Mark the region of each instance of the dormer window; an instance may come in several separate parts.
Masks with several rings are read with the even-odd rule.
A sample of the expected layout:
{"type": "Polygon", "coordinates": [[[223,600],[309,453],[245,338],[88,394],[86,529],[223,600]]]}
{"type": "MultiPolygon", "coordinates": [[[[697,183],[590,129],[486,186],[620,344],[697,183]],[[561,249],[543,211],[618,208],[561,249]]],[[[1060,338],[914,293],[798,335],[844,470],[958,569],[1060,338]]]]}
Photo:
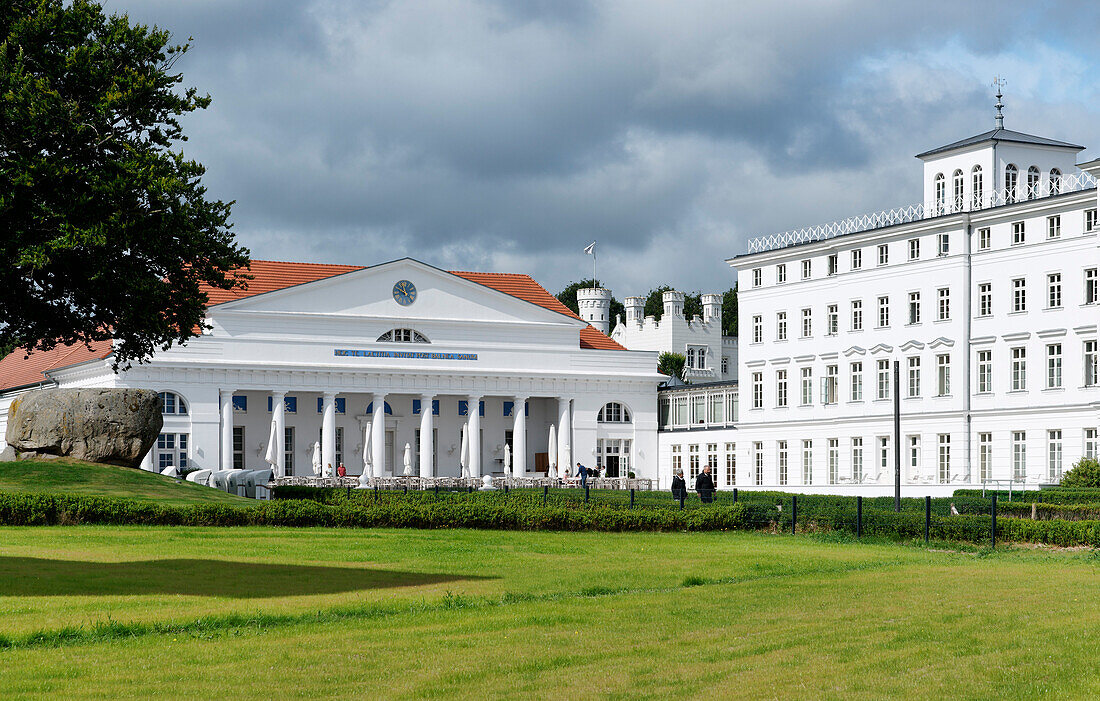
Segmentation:
{"type": "Polygon", "coordinates": [[[1016,192],[1018,180],[1018,168],[1013,164],[1009,164],[1005,170],[1005,202],[1010,203],[1015,202],[1017,194],[1016,192]]]}
{"type": "Polygon", "coordinates": [[[1034,199],[1039,196],[1040,184],[1040,173],[1039,168],[1033,165],[1027,170],[1027,199],[1034,199]]]}
{"type": "Polygon", "coordinates": [[[404,328],[398,328],[387,332],[378,337],[377,342],[408,343],[431,343],[428,339],[418,332],[412,329],[404,328]]]}

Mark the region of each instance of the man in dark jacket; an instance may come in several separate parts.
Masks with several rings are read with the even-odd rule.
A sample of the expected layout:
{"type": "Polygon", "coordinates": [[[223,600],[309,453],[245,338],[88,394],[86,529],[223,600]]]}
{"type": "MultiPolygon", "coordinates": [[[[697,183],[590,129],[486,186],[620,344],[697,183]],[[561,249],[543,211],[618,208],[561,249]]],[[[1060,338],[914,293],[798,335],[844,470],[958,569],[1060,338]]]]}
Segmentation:
{"type": "Polygon", "coordinates": [[[578,461],[576,464],[576,475],[579,477],[581,486],[582,488],[586,486],[589,474],[589,470],[578,461]]]}
{"type": "Polygon", "coordinates": [[[686,494],[686,484],[684,478],[682,469],[675,471],[673,476],[671,488],[672,494],[675,500],[678,501],[686,494]]]}
{"type": "Polygon", "coordinates": [[[710,472],[710,465],[704,467],[702,474],[696,477],[695,487],[700,497],[702,503],[710,503],[713,501],[715,488],[714,482],[710,472]]]}

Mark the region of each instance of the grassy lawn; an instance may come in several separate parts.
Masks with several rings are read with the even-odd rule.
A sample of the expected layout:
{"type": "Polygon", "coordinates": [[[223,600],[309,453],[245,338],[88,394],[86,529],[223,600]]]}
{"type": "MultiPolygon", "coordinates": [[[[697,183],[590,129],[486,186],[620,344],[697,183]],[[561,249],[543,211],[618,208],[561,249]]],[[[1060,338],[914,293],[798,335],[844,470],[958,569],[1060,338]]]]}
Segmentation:
{"type": "Polygon", "coordinates": [[[13,647],[0,651],[0,689],[6,697],[294,697],[635,698],[860,698],[946,696],[955,698],[1095,696],[1100,690],[1100,587],[1100,560],[1089,551],[946,549],[746,533],[670,534],[529,533],[525,532],[80,527],[0,529],[0,632],[13,647]]]}
{"type": "Polygon", "coordinates": [[[64,458],[55,460],[31,460],[15,462],[0,462],[0,492],[29,492],[50,494],[125,497],[170,504],[226,503],[245,505],[255,502],[221,491],[137,469],[90,463],[64,458]]]}

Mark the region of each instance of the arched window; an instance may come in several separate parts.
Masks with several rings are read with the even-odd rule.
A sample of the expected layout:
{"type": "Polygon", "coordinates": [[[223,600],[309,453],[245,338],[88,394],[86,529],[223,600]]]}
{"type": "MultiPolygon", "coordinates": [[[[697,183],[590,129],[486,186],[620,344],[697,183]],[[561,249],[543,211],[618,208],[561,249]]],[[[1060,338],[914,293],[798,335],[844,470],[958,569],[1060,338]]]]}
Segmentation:
{"type": "Polygon", "coordinates": [[[936,213],[941,215],[944,211],[946,194],[945,185],[945,179],[943,173],[938,173],[934,179],[934,194],[936,213]]]}
{"type": "Polygon", "coordinates": [[[964,177],[961,169],[956,169],[953,174],[953,207],[954,211],[962,211],[964,203],[964,177]]]}
{"type": "Polygon", "coordinates": [[[982,208],[983,194],[982,170],[980,165],[975,165],[972,170],[972,209],[976,210],[982,208]]]}
{"type": "Polygon", "coordinates": [[[1049,194],[1053,195],[1058,194],[1061,192],[1062,175],[1059,169],[1054,168],[1050,170],[1049,179],[1049,194]]]}
{"type": "Polygon", "coordinates": [[[602,408],[598,414],[598,422],[607,423],[631,423],[631,418],[629,410],[622,404],[615,402],[609,402],[602,408]]]}
{"type": "Polygon", "coordinates": [[[1038,197],[1040,193],[1040,170],[1034,165],[1027,170],[1027,199],[1034,199],[1038,197]]]}
{"type": "Polygon", "coordinates": [[[414,343],[431,343],[428,339],[418,332],[412,329],[402,328],[398,328],[387,332],[378,337],[377,342],[414,343]]]}
{"type": "Polygon", "coordinates": [[[159,392],[158,397],[161,403],[162,411],[162,415],[186,415],[188,412],[186,404],[183,398],[179,395],[173,392],[159,392]]]}
{"type": "Polygon", "coordinates": [[[1005,170],[1005,203],[1015,202],[1017,198],[1018,170],[1014,164],[1009,164],[1005,170]]]}

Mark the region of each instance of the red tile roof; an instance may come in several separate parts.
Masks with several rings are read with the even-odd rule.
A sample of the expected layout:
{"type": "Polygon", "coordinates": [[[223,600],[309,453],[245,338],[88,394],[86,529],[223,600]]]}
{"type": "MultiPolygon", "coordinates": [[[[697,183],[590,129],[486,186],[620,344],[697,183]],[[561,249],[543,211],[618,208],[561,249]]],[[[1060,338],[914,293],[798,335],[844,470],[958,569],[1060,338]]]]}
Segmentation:
{"type": "MultiPolygon", "coordinates": [[[[204,287],[212,306],[364,269],[360,266],[252,260],[249,271],[253,279],[247,281],[247,289],[224,290],[204,287]]],[[[33,353],[24,360],[25,351],[21,347],[0,360],[0,391],[36,384],[45,379],[45,372],[84,362],[106,358],[111,352],[110,341],[92,343],[91,349],[82,345],[60,346],[50,351],[33,353]]],[[[454,275],[578,320],[581,318],[569,309],[528,275],[522,274],[451,271],[454,275]]],[[[580,348],[604,350],[627,350],[622,346],[590,325],[580,330],[579,342],[580,348]]]]}

